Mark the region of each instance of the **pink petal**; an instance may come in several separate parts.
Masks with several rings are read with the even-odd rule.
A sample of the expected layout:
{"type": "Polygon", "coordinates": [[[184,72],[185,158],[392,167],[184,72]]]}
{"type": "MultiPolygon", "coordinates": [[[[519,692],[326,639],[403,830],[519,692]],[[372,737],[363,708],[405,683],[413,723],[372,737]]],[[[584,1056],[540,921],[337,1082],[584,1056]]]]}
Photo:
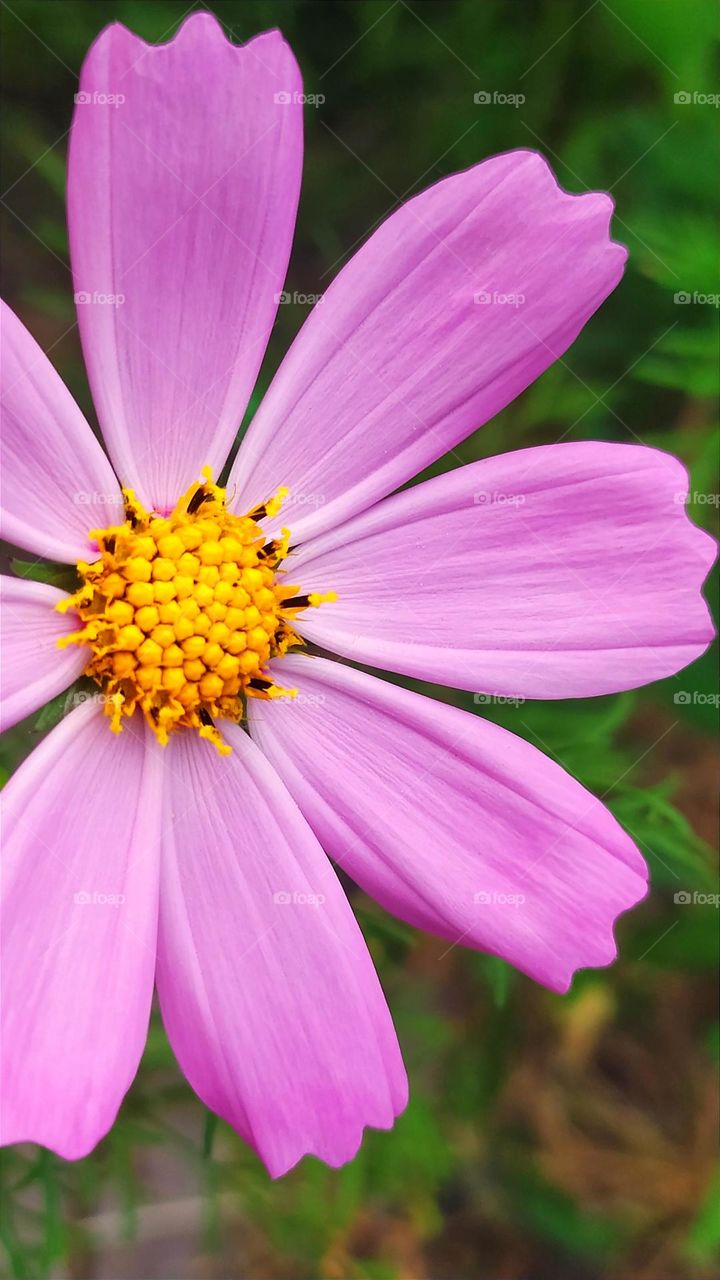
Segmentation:
{"type": "Polygon", "coordinates": [[[70,685],[81,673],[89,657],[86,647],[72,645],[62,650],[57,647],[58,639],[76,629],[79,621],[72,614],[62,615],[55,610],[56,604],[66,597],[66,593],[46,584],[1,575],[0,580],[0,646],[2,653],[2,666],[0,670],[0,732],[4,730],[30,714],[70,685]]]}
{"type": "Polygon", "coordinates": [[[134,720],[119,737],[113,735],[97,698],[73,711],[34,751],[8,783],[4,793],[4,838],[2,964],[3,1144],[33,1140],[69,1159],[83,1157],[105,1135],[136,1072],[148,1026],[154,972],[157,913],[159,787],[158,750],[146,749],[142,724],[134,720]]]}
{"type": "Polygon", "coordinates": [[[172,741],[172,767],[165,814],[157,981],[164,1023],[182,1069],[205,1104],[228,1121],[261,1156],[273,1177],[281,1175],[309,1152],[336,1167],[355,1156],[365,1125],[388,1129],[406,1102],[406,1080],[392,1023],[363,938],[329,862],[279,780],[243,731],[224,722],[223,732],[234,749],[231,757],[219,758],[208,744],[189,734],[172,741]]]}
{"type": "Polygon", "coordinates": [[[436,184],[392,214],[345,267],[309,317],[255,417],[232,470],[230,485],[237,484],[236,509],[246,509],[285,483],[291,495],[282,517],[298,541],[323,532],[391,492],[498,412],[568,348],[590,316],[620,280],[626,251],[607,237],[612,202],[605,194],[569,195],[559,188],[546,162],[538,154],[518,151],[501,155],[436,184]]]}
{"type": "Polygon", "coordinates": [[[87,532],[122,518],[122,501],[119,486],[108,461],[76,403],[43,351],[11,309],[0,301],[0,319],[2,343],[2,430],[0,434],[0,456],[2,476],[2,536],[13,544],[52,559],[72,563],[90,556],[92,545],[87,532]]]}
{"type": "Polygon", "coordinates": [[[262,701],[251,708],[251,733],[288,787],[330,856],[382,905],[405,920],[451,941],[497,954],[552,990],[565,991],[576,968],[608,965],[617,955],[611,926],[618,915],[644,897],[647,871],[638,851],[607,810],[564,771],[527,742],[478,717],[395,686],[335,662],[295,654],[274,664],[278,680],[299,689],[297,700],[262,701]]]}
{"type": "Polygon", "coordinates": [[[291,246],[302,164],[301,77],[292,54],[277,31],[266,32],[241,48],[230,43],[212,14],[192,14],[169,44],[150,46],[117,23],[105,29],[94,43],[83,66],[70,146],[68,204],[73,269],[80,328],[93,395],[109,452],[124,483],[134,486],[142,501],[167,510],[207,464],[217,473],[223,465],[249,398],[274,319],[291,246]]]}
{"type": "Polygon", "coordinates": [[[597,695],[638,686],[673,674],[700,655],[713,637],[713,623],[699,590],[716,554],[713,540],[689,522],[683,505],[688,485],[684,467],[668,454],[637,446],[583,442],[540,447],[473,463],[403,492],[297,551],[289,571],[304,591],[335,589],[339,601],[303,613],[297,624],[305,637],[355,660],[435,682],[502,695],[549,698],[597,695]]]}

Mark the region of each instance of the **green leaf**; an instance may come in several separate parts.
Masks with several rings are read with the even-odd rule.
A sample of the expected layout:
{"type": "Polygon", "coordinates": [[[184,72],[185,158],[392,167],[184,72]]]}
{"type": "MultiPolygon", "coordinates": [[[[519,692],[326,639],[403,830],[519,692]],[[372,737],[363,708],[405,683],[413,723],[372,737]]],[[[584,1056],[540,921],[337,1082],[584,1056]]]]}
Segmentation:
{"type": "MultiPolygon", "coordinates": [[[[719,961],[718,910],[711,903],[691,901],[674,903],[677,913],[671,922],[657,921],[652,925],[637,929],[625,947],[625,959],[654,968],[673,971],[688,972],[717,969],[719,961]]],[[[677,892],[692,895],[696,892],[692,887],[683,885],[677,892]]]]}
{"type": "Polygon", "coordinates": [[[495,1004],[498,1008],[502,1008],[506,1005],[511,986],[515,976],[515,970],[498,956],[489,955],[483,957],[483,967],[487,983],[491,990],[495,1004]]]}
{"type": "Polygon", "coordinates": [[[695,1263],[707,1265],[718,1259],[720,1252],[720,1165],[716,1171],[687,1238],[685,1250],[686,1256],[695,1263]]]}
{"type": "Polygon", "coordinates": [[[40,732],[46,732],[58,724],[72,705],[73,692],[74,686],[71,690],[64,691],[44,705],[36,717],[34,728],[40,732]]]}
{"type": "Polygon", "coordinates": [[[11,561],[11,568],[17,577],[27,580],[45,583],[69,590],[75,586],[77,578],[76,571],[70,567],[47,563],[39,559],[28,563],[14,557],[11,561]]]}
{"type": "Polygon", "coordinates": [[[202,1154],[205,1159],[210,1159],[218,1124],[218,1116],[214,1113],[208,1110],[205,1116],[202,1149],[202,1154]]]}
{"type": "MultiPolygon", "coordinates": [[[[632,372],[634,378],[654,386],[682,390],[699,397],[713,397],[717,395],[718,383],[717,358],[717,311],[708,305],[697,304],[694,310],[702,310],[709,313],[708,317],[702,316],[703,323],[691,329],[673,329],[650,353],[637,363],[632,372]]],[[[689,306],[680,308],[683,312],[690,310],[689,306]]]]}
{"type": "Polygon", "coordinates": [[[621,1229],[611,1220],[586,1213],[567,1196],[530,1171],[518,1170],[513,1190],[515,1194],[514,1205],[516,1211],[540,1236],[553,1241],[570,1254],[597,1258],[614,1254],[622,1239],[621,1229]]]}

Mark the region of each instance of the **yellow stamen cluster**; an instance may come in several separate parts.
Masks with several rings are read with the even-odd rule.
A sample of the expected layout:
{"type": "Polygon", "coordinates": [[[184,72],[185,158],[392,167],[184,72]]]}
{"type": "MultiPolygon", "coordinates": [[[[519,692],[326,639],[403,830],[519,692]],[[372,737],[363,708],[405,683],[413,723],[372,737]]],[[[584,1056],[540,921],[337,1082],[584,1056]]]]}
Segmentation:
{"type": "Polygon", "coordinates": [[[266,663],[301,642],[291,623],[302,609],[335,599],[334,593],[298,596],[296,587],[285,585],[277,575],[289,545],[289,531],[284,529],[280,538],[268,542],[257,522],[278,512],[287,491],[281,489],[269,502],[238,518],[225,507],[225,491],[212,483],[208,468],[202,482],[192,485],[167,518],[144,509],[130,490],[124,491],[126,518],[124,524],[90,532],[99,549],[99,559],[77,565],[83,585],[57,608],[77,611],[84,626],[57,643],[88,644],[93,653],[84,672],[102,686],[113,731],[120,732],[124,718],[139,708],[164,746],[174,729],[193,727],[226,755],[229,751],[213,721],[217,717],[241,720],[246,696],[269,698],[296,693],[275,685],[266,670],[266,663]]]}

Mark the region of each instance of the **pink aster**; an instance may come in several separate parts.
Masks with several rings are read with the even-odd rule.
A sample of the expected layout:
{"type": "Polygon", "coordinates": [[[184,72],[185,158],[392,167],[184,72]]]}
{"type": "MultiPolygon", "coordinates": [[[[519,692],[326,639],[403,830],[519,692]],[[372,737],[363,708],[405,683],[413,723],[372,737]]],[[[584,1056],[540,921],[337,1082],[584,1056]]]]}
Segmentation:
{"type": "MultiPolygon", "coordinates": [[[[266,666],[261,677],[298,690],[296,698],[247,699],[248,732],[231,716],[219,724],[231,755],[179,726],[164,749],[137,710],[112,734],[101,696],[76,707],[35,749],[6,787],[3,931],[3,1141],[38,1141],[71,1159],[85,1155],[109,1129],[142,1055],[154,986],[178,1063],[205,1104],[235,1127],[277,1176],[309,1152],[336,1166],[354,1156],[366,1125],[389,1128],[407,1100],[406,1076],[390,1015],[365,944],[329,859],[395,915],[436,935],[498,955],[555,992],[566,991],[575,969],[612,962],[614,919],[644,896],[647,870],[634,844],[598,800],[527,742],[476,716],[297,647],[266,666]]],[[[700,590],[713,545],[685,516],[686,473],[675,459],[649,448],[600,442],[537,447],[466,465],[401,493],[393,492],[492,417],[563,353],[622,276],[626,250],[609,239],[610,198],[562,192],[540,155],[516,150],[441,181],[394,212],[343,269],[304,324],[244,439],[228,480],[229,510],[241,517],[285,485],[290,495],[281,518],[293,531],[286,571],[307,593],[336,591],[338,600],[297,614],[298,636],[342,658],[449,686],[517,698],[563,698],[613,693],[670,675],[701,654],[713,634],[700,590]]],[[[99,550],[88,531],[123,524],[121,484],[160,519],[208,466],[215,478],[226,460],[261,365],[287,268],[301,179],[302,81],[292,54],[277,31],[235,48],[209,14],[192,15],[169,44],[152,48],[118,24],[101,33],[84,63],[69,152],[69,226],[78,319],[90,384],[110,462],[47,358],[17,318],[4,309],[3,533],[12,543],[62,563],[94,562],[99,550]]],[[[88,662],[87,644],[58,645],[79,623],[54,587],[4,579],[3,721],[14,724],[72,683],[88,662]]],[[[264,520],[271,540],[280,521],[264,520]]]]}

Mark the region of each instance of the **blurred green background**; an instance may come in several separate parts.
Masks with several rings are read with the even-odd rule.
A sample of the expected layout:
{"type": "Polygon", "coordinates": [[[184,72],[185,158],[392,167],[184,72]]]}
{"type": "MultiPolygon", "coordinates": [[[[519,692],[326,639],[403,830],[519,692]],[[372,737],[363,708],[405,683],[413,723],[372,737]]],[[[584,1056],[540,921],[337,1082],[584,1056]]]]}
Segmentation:
{"type": "MultiPolygon", "coordinates": [[[[620,926],[621,959],[610,971],[582,973],[568,998],[553,997],[496,961],[430,940],[389,919],[358,892],[352,894],[394,1013],[411,1080],[412,1105],[391,1134],[369,1134],[355,1163],[336,1173],[309,1159],[275,1185],[231,1131],[208,1116],[178,1073],[159,1022],[153,1023],[145,1058],[113,1132],[87,1161],[70,1165],[32,1146],[4,1152],[1,1241],[11,1276],[329,1280],[708,1280],[718,1274],[720,1179],[717,1170],[717,909],[675,896],[717,892],[714,870],[717,688],[711,654],[677,677],[646,691],[582,702],[475,708],[471,695],[425,690],[494,717],[556,758],[608,803],[649,859],[654,891],[620,926]]],[[[420,0],[226,0],[200,7],[161,0],[2,0],[4,294],[45,348],[93,422],[74,319],[64,216],[65,150],[77,75],[87,46],[104,24],[118,19],[152,42],[169,38],[190,8],[211,8],[237,43],[277,24],[295,47],[309,92],[326,99],[306,109],[306,172],[287,290],[317,294],[377,222],[408,195],[497,151],[530,146],[544,152],[567,190],[609,189],[618,203],[613,235],[631,250],[627,277],[565,358],[460,450],[465,460],[562,437],[641,441],[675,451],[691,468],[690,518],[714,532],[718,514],[715,423],[718,292],[714,186],[720,114],[709,101],[718,34],[708,0],[420,0]],[[522,103],[476,102],[475,94],[524,95],[522,103]]],[[[299,305],[281,307],[254,405],[308,310],[299,305]]],[[[52,711],[5,735],[1,761],[12,769],[48,728],[52,711]]]]}

